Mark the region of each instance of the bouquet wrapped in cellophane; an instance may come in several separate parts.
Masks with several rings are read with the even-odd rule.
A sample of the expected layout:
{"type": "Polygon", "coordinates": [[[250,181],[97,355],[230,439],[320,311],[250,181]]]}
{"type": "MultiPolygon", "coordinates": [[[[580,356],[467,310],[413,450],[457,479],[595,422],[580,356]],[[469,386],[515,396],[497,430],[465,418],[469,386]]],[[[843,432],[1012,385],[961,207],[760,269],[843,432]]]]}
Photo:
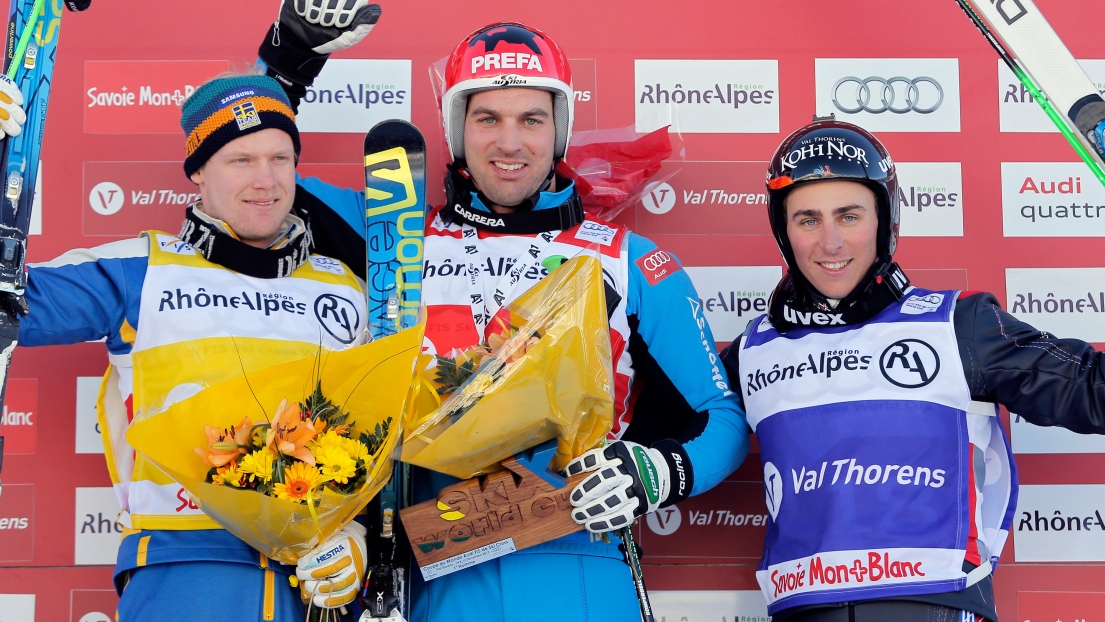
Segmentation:
{"type": "Polygon", "coordinates": [[[400,438],[400,424],[414,378],[414,365],[422,344],[422,324],[389,337],[341,351],[320,351],[316,356],[277,365],[213,385],[157,414],[136,417],[127,433],[128,442],[187,490],[206,515],[268,557],[290,564],[345,526],[391,477],[393,453],[400,438]]]}
{"type": "Polygon", "coordinates": [[[601,261],[586,252],[562,264],[549,275],[491,318],[486,340],[469,349],[436,356],[436,364],[425,370],[422,386],[404,428],[401,460],[464,479],[499,469],[498,462],[553,438],[559,446],[551,467],[560,470],[573,458],[602,444],[613,423],[613,377],[610,340],[601,261]]]}

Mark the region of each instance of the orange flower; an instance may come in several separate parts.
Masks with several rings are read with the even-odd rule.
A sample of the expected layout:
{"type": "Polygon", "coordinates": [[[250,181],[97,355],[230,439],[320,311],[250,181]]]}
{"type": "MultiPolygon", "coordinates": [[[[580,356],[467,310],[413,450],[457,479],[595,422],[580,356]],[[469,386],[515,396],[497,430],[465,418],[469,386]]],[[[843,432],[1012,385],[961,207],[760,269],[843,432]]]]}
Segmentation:
{"type": "Polygon", "coordinates": [[[208,444],[204,447],[196,447],[194,450],[208,466],[218,468],[236,460],[238,456],[247,453],[252,423],[248,417],[244,417],[236,427],[220,428],[205,424],[205,432],[208,444]]]}
{"type": "Polygon", "coordinates": [[[537,336],[531,336],[522,341],[523,335],[519,332],[503,324],[503,328],[501,332],[491,334],[488,338],[488,345],[492,353],[497,354],[505,348],[509,353],[505,363],[509,364],[516,362],[526,355],[528,351],[540,340],[537,336]]]}
{"type": "Polygon", "coordinates": [[[312,466],[315,466],[315,458],[306,445],[320,432],[325,428],[325,421],[321,421],[317,431],[315,422],[309,419],[304,419],[298,404],[290,403],[285,399],[279,405],[266,439],[266,444],[271,451],[298,459],[312,466]]]}
{"type": "Polygon", "coordinates": [[[279,499],[296,502],[305,502],[311,490],[315,488],[320,482],[321,476],[319,469],[313,466],[309,466],[301,462],[296,462],[285,469],[284,474],[285,483],[278,483],[274,485],[275,496],[279,499]]]}

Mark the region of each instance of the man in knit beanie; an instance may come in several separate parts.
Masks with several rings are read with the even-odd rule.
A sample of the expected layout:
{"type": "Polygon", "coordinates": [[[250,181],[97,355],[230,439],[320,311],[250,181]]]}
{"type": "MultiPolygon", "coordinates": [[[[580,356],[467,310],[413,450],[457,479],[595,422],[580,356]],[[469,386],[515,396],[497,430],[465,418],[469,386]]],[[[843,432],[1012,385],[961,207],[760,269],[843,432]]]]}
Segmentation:
{"type": "Polygon", "coordinates": [[[321,199],[297,184],[295,169],[301,146],[289,100],[277,80],[260,74],[216,77],[199,88],[183,105],[181,124],[185,137],[184,173],[198,186],[200,200],[189,206],[179,235],[149,230],[139,237],[66,253],[52,261],[28,266],[27,302],[32,310],[19,327],[21,347],[105,340],[110,359],[98,411],[110,474],[122,509],[119,521],[124,528],[113,579],[120,594],[118,620],[304,620],[301,590],[318,606],[332,608],[352,604],[363,580],[366,565],[365,528],[355,521],[301,560],[302,582],[293,575],[296,568],[273,562],[205,516],[182,487],[125,443],[129,421],[186,398],[202,387],[253,371],[250,365],[265,367],[313,355],[321,346],[336,351],[362,342],[367,311],[361,282],[346,264],[314,254],[309,215],[321,199]],[[240,348],[248,348],[249,357],[240,358],[240,348]]]}

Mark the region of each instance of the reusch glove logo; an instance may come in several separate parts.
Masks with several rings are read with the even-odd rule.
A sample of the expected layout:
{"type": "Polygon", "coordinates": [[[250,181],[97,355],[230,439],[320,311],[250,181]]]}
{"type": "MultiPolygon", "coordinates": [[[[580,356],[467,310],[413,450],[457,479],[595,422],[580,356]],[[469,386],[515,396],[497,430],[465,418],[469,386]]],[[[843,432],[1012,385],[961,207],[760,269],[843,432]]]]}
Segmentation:
{"type": "Polygon", "coordinates": [[[649,501],[649,505],[653,505],[660,502],[660,486],[655,466],[643,447],[637,446],[632,448],[633,457],[636,462],[638,474],[641,478],[645,494],[649,501]]]}

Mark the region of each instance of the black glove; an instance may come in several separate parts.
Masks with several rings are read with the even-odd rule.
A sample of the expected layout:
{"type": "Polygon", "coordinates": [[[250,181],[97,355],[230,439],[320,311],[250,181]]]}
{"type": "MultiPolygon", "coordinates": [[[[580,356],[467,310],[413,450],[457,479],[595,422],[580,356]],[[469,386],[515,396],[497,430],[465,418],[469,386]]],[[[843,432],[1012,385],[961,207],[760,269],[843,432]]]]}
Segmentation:
{"type": "Polygon", "coordinates": [[[86,10],[91,5],[91,0],[65,0],[65,4],[68,10],[72,12],[80,12],[86,10]]]}
{"type": "Polygon", "coordinates": [[[379,5],[367,4],[368,0],[282,0],[279,18],[270,29],[259,50],[259,56],[268,65],[268,74],[282,83],[296,104],[321,71],[330,53],[351,47],[361,41],[373,29],[382,11],[379,5]]]}

